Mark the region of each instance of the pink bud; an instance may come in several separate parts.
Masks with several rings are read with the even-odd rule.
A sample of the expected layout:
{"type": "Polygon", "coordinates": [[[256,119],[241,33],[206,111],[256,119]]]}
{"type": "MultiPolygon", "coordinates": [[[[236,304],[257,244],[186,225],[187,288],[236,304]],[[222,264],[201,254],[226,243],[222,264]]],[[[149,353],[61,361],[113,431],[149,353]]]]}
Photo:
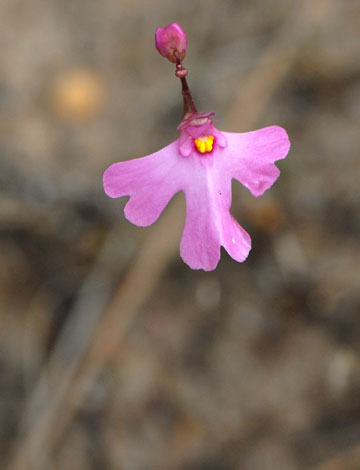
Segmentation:
{"type": "Polygon", "coordinates": [[[168,26],[163,28],[157,28],[155,35],[155,46],[158,51],[162,56],[167,58],[170,62],[176,63],[177,61],[176,54],[181,62],[184,59],[187,47],[187,37],[185,33],[179,25],[175,23],[173,23],[168,26]]]}

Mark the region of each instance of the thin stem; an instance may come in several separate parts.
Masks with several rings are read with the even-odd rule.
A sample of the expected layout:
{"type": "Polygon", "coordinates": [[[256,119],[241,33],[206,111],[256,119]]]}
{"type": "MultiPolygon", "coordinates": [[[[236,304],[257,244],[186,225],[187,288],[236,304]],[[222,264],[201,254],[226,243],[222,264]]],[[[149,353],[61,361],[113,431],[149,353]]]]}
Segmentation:
{"type": "Polygon", "coordinates": [[[179,76],[177,73],[176,76],[180,77],[182,88],[182,92],[184,103],[184,115],[189,112],[193,113],[197,113],[198,112],[192,97],[186,78],[185,79],[187,72],[183,67],[177,52],[175,52],[177,72],[183,72],[186,74],[183,76],[179,76]]]}
{"type": "MultiPolygon", "coordinates": [[[[190,107],[192,113],[197,113],[197,109],[194,103],[186,78],[181,78],[182,92],[184,99],[184,106],[186,101],[187,107],[188,108],[190,107]]],[[[186,112],[189,110],[183,110],[186,112]]]]}

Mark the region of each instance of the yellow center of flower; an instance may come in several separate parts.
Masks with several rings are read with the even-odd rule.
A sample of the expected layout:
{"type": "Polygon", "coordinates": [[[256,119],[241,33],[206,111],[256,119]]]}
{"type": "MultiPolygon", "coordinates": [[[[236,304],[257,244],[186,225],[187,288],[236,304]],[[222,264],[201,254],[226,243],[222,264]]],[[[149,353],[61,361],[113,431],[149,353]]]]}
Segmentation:
{"type": "Polygon", "coordinates": [[[207,152],[208,152],[212,151],[213,147],[214,140],[214,136],[210,135],[211,136],[203,136],[198,138],[194,140],[195,145],[198,151],[203,154],[207,152]]]}

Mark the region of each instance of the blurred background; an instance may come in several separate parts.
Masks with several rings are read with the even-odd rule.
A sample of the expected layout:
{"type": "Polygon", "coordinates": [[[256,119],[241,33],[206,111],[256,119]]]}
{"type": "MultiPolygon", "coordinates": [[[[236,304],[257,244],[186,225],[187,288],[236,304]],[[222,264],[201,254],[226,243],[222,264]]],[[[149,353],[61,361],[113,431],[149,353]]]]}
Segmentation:
{"type": "Polygon", "coordinates": [[[355,0],[292,1],[288,0],[182,0],[101,0],[2,0],[0,8],[0,468],[12,470],[298,470],[311,467],[324,470],[360,470],[360,131],[360,3],[355,0]],[[122,210],[126,201],[106,198],[102,188],[102,172],[112,163],[150,154],[177,138],[182,109],[180,87],[172,65],[158,55],[153,45],[155,28],[177,21],[189,35],[189,48],[184,64],[189,69],[189,84],[200,111],[215,111],[218,129],[240,132],[276,124],[286,127],[293,145],[287,159],[278,163],[282,176],[263,197],[256,199],[237,183],[233,185],[232,213],[252,236],[253,248],[246,263],[238,264],[224,252],[218,267],[214,272],[192,271],[179,258],[179,243],[184,217],[184,197],[179,194],[152,228],[137,228],[125,220],[122,210]]]}

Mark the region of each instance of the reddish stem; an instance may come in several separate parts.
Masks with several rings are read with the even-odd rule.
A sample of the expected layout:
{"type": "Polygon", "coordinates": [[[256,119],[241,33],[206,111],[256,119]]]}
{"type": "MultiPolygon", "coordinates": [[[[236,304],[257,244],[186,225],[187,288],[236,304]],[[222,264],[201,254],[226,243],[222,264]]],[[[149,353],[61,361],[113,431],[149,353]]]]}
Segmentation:
{"type": "Polygon", "coordinates": [[[196,113],[198,112],[193,100],[190,89],[189,89],[187,81],[185,77],[187,73],[186,69],[183,68],[182,64],[178,55],[175,51],[175,55],[177,63],[177,72],[179,72],[175,75],[181,80],[183,100],[184,100],[184,115],[191,110],[191,113],[196,113]],[[181,74],[182,72],[185,76],[180,76],[181,74]]]}

